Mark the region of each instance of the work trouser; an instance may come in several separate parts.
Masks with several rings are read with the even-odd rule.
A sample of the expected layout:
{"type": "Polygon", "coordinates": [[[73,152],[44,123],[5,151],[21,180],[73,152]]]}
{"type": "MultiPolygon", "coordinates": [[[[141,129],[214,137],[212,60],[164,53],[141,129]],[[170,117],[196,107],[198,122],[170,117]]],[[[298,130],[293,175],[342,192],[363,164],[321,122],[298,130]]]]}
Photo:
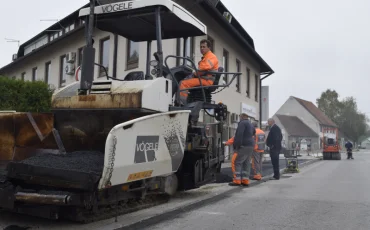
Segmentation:
{"type": "MultiPolygon", "coordinates": [[[[180,90],[188,88],[197,87],[195,86],[200,86],[199,78],[198,77],[194,77],[194,78],[185,79],[181,81],[180,86],[180,90]]],[[[201,78],[202,87],[203,86],[208,86],[213,85],[213,81],[212,80],[208,80],[204,79],[201,78]]],[[[187,98],[187,91],[181,91],[180,94],[181,97],[186,98],[187,98]]]]}
{"type": "Polygon", "coordinates": [[[251,167],[251,166],[250,162],[253,151],[253,147],[247,147],[243,146],[239,149],[235,150],[235,151],[233,155],[231,164],[232,168],[233,176],[233,182],[236,184],[249,184],[249,178],[251,167]]]}
{"type": "Polygon", "coordinates": [[[279,161],[279,156],[280,152],[275,150],[270,151],[271,162],[273,167],[274,175],[273,177],[276,178],[280,178],[279,161]]]}
{"type": "Polygon", "coordinates": [[[252,165],[253,179],[260,180],[262,179],[262,166],[263,152],[259,152],[253,151],[252,160],[252,165]]]}

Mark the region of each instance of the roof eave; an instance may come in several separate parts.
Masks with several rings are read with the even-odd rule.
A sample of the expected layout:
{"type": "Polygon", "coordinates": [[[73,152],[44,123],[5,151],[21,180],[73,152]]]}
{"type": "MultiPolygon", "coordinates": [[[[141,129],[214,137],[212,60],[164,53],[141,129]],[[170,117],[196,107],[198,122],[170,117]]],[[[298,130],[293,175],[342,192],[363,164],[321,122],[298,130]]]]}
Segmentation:
{"type": "Polygon", "coordinates": [[[21,57],[12,62],[5,66],[1,68],[0,69],[0,75],[5,73],[3,71],[10,67],[27,58],[50,46],[60,41],[65,38],[70,36],[80,31],[84,28],[84,25],[80,25],[70,32],[61,36],[50,42],[40,47],[29,53],[28,54],[21,57]]]}
{"type": "MultiPolygon", "coordinates": [[[[265,74],[273,74],[274,72],[272,69],[260,55],[251,47],[246,38],[243,38],[239,31],[236,30],[217,9],[217,8],[211,5],[206,1],[202,0],[200,3],[208,12],[214,16],[229,30],[236,35],[239,40],[243,43],[247,49],[258,61],[260,65],[260,74],[264,73],[265,74]]],[[[226,10],[228,9],[223,5],[222,5],[225,9],[226,10]]],[[[220,1],[218,4],[222,4],[220,1]]],[[[237,19],[232,19],[235,20],[237,19]]]]}
{"type": "Polygon", "coordinates": [[[21,44],[18,50],[17,55],[22,54],[24,47],[30,44],[46,34],[47,34],[47,30],[51,30],[57,28],[55,27],[60,27],[59,23],[63,24],[62,23],[70,20],[74,15],[78,15],[80,9],[87,7],[91,4],[87,3],[65,17],[58,22],[55,23],[44,30],[27,41],[25,43],[21,44]]]}

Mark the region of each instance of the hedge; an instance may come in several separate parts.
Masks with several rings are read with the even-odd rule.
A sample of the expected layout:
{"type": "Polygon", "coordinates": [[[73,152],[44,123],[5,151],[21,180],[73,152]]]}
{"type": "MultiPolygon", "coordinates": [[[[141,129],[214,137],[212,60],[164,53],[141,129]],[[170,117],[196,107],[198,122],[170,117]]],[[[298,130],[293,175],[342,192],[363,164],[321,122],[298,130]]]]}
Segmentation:
{"type": "Polygon", "coordinates": [[[0,110],[15,110],[18,112],[49,112],[51,108],[51,99],[53,92],[48,86],[48,84],[42,81],[25,81],[18,79],[13,79],[6,77],[0,76],[0,110]]]}

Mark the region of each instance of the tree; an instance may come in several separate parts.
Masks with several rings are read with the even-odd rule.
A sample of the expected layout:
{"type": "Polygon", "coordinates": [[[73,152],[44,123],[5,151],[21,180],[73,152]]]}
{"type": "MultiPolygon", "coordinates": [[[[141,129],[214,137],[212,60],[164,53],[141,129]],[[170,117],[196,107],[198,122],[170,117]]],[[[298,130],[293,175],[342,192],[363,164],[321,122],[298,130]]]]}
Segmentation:
{"type": "Polygon", "coordinates": [[[321,97],[316,100],[319,109],[325,113],[334,123],[337,123],[340,118],[340,113],[338,109],[339,108],[341,107],[341,104],[338,98],[339,98],[339,94],[334,90],[327,89],[326,91],[321,94],[321,97]]]}
{"type": "Polygon", "coordinates": [[[353,140],[358,142],[365,136],[369,133],[369,126],[367,125],[368,119],[365,114],[358,111],[356,99],[352,97],[345,98],[341,101],[339,101],[339,94],[334,90],[329,89],[322,93],[320,98],[317,99],[318,108],[324,112],[332,121],[338,125],[340,130],[353,140]]]}

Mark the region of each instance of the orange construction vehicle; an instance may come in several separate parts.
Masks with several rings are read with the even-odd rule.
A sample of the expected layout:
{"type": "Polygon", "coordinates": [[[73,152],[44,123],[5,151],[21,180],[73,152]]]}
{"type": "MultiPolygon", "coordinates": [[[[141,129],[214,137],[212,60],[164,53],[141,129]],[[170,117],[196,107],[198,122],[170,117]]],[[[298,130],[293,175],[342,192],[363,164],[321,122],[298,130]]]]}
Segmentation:
{"type": "Polygon", "coordinates": [[[341,160],[341,154],[340,152],[341,148],[338,142],[338,129],[336,128],[323,128],[323,160],[341,160]],[[325,133],[327,133],[327,131],[335,131],[336,136],[334,140],[334,138],[329,138],[325,136],[325,133]]]}

